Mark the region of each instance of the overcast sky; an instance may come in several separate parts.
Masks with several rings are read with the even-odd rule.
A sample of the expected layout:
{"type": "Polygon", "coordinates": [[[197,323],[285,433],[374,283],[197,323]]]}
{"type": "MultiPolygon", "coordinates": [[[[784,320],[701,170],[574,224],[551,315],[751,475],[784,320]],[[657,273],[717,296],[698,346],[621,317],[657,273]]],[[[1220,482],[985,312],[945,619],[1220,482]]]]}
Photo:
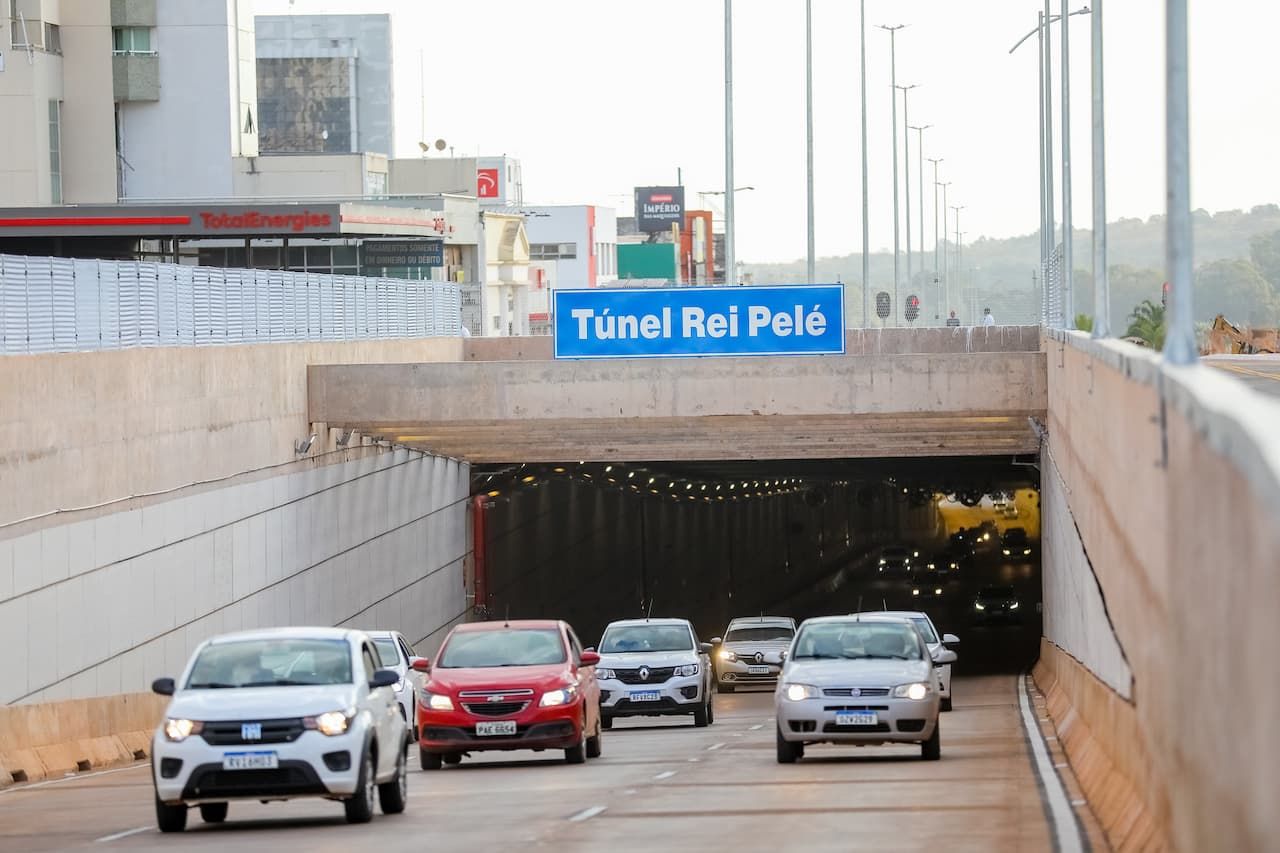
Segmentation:
{"type": "MultiPolygon", "coordinates": [[[[396,99],[396,156],[418,156],[417,140],[444,138],[458,153],[507,154],[522,159],[527,202],[603,203],[629,215],[634,185],[674,183],[681,168],[690,206],[699,206],[698,192],[723,189],[723,3],[719,0],[359,0],[255,0],[258,13],[392,12],[396,99]]],[[[924,132],[925,157],[943,157],[939,180],[951,181],[948,202],[960,206],[964,240],[1028,233],[1038,227],[1036,50],[1033,38],[1011,57],[1007,50],[1036,24],[1036,0],[866,0],[872,250],[893,247],[889,36],[876,24],[907,24],[897,35],[898,83],[919,85],[909,94],[910,123],[934,125],[924,132]]],[[[1203,0],[1191,3],[1193,205],[1213,211],[1280,202],[1280,61],[1276,51],[1280,4],[1266,0],[1203,0]]],[[[805,254],[804,3],[800,0],[734,0],[736,184],[756,187],[738,195],[738,256],[745,262],[792,260],[805,254]]],[[[1149,216],[1164,209],[1163,1],[1127,0],[1106,4],[1108,219],[1149,216]]],[[[816,229],[819,256],[860,250],[861,224],[858,4],[852,0],[813,0],[816,229]]],[[[1075,223],[1086,228],[1090,222],[1089,17],[1071,18],[1072,131],[1075,223]]],[[[910,156],[913,245],[919,247],[918,157],[913,130],[910,156]]],[[[925,243],[933,243],[932,165],[925,162],[925,243]]]]}

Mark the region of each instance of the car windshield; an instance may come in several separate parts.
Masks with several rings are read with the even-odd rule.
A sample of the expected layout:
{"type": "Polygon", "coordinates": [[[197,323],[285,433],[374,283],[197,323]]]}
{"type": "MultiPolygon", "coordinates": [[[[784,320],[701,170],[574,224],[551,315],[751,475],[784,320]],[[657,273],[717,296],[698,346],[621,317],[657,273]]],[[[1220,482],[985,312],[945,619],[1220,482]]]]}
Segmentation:
{"type": "Polygon", "coordinates": [[[912,621],[915,625],[924,639],[927,643],[934,644],[939,642],[938,638],[930,621],[926,618],[912,617],[912,621]]]}
{"type": "Polygon", "coordinates": [[[396,642],[391,638],[375,638],[374,643],[379,656],[381,665],[385,668],[394,668],[400,665],[401,662],[396,642]]]}
{"type": "Polygon", "coordinates": [[[504,629],[500,630],[466,631],[455,633],[447,642],[436,663],[438,668],[477,668],[550,665],[566,662],[564,642],[556,629],[504,629]]]}
{"type": "Polygon", "coordinates": [[[186,684],[187,689],[238,688],[272,686],[348,684],[353,680],[350,646],[343,639],[271,638],[211,643],[200,652],[186,684]]]}
{"type": "Polygon", "coordinates": [[[923,658],[917,634],[907,624],[900,622],[857,621],[853,622],[822,622],[803,627],[795,642],[794,660],[815,659],[888,659],[919,660],[923,658]]]}
{"type": "Polygon", "coordinates": [[[1006,543],[1013,544],[1021,544],[1027,542],[1027,535],[1025,529],[1021,528],[1010,528],[1004,534],[1003,538],[1006,543]]]}
{"type": "Polygon", "coordinates": [[[724,639],[725,642],[761,642],[780,641],[789,642],[794,635],[794,630],[788,626],[779,625],[775,626],[757,626],[733,628],[728,631],[724,639]]]}
{"type": "Polygon", "coordinates": [[[906,548],[885,548],[881,555],[886,558],[899,559],[904,558],[909,554],[906,548]]]}
{"type": "Polygon", "coordinates": [[[1012,587],[1008,586],[993,586],[980,589],[978,596],[981,598],[1010,598],[1014,597],[1014,592],[1012,587]]]}
{"type": "Polygon", "coordinates": [[[641,625],[613,626],[607,629],[601,642],[600,653],[653,652],[680,651],[691,650],[693,646],[692,635],[685,625],[641,625]]]}

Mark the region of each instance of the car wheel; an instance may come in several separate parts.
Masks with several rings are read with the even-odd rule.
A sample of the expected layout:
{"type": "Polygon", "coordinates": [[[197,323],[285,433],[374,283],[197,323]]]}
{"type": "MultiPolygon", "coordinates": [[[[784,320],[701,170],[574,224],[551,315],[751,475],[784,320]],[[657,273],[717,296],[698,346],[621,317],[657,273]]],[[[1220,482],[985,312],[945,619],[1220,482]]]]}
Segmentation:
{"type": "Polygon", "coordinates": [[[734,693],[736,688],[733,684],[725,682],[721,682],[718,688],[719,692],[724,693],[734,693]]]}
{"type": "Polygon", "coordinates": [[[348,823],[367,823],[372,819],[376,786],[374,755],[372,748],[366,748],[361,760],[361,767],[357,781],[356,789],[350,797],[344,801],[345,816],[348,823]]]}
{"type": "Polygon", "coordinates": [[[577,744],[564,750],[566,763],[575,765],[585,763],[586,759],[586,743],[587,739],[584,726],[583,735],[577,744]]]}
{"type": "Polygon", "coordinates": [[[598,726],[595,735],[587,739],[586,746],[586,756],[589,758],[599,758],[602,753],[602,739],[601,730],[603,723],[601,722],[598,726]]]}
{"type": "Polygon", "coordinates": [[[705,701],[693,711],[695,727],[707,727],[709,724],[709,702],[705,701]]]}
{"type": "Polygon", "coordinates": [[[222,823],[226,819],[228,812],[229,804],[225,802],[220,803],[206,803],[199,806],[202,820],[207,823],[222,823]]]}
{"type": "Polygon", "coordinates": [[[405,810],[407,799],[407,748],[401,750],[396,766],[395,776],[392,780],[378,785],[378,793],[379,803],[383,814],[399,814],[405,810]]]}
{"type": "Polygon", "coordinates": [[[157,796],[155,802],[155,807],[158,827],[161,832],[168,833],[180,832],[184,831],[187,820],[187,806],[181,804],[177,805],[164,804],[157,796]]]}
{"type": "Polygon", "coordinates": [[[437,770],[441,768],[442,764],[442,755],[430,752],[420,747],[420,765],[422,770],[437,770]]]}
{"type": "Polygon", "coordinates": [[[611,715],[601,714],[601,726],[603,730],[611,730],[613,727],[613,719],[611,715]]]}
{"type": "Polygon", "coordinates": [[[714,724],[715,720],[714,713],[714,696],[709,695],[707,706],[707,710],[708,724],[714,724]]]}
{"type": "Polygon", "coordinates": [[[460,765],[463,756],[459,753],[450,753],[442,756],[443,763],[447,765],[460,765]]]}
{"type": "Polygon", "coordinates": [[[941,698],[940,705],[940,710],[944,712],[950,712],[952,709],[952,700],[950,696],[941,698]]]}
{"type": "Polygon", "coordinates": [[[921,756],[923,760],[940,760],[940,722],[935,722],[934,730],[930,738],[921,744],[921,756]]]}
{"type": "Polygon", "coordinates": [[[794,744],[784,739],[780,727],[776,731],[776,755],[777,763],[784,764],[792,764],[803,755],[803,744],[794,744]]]}

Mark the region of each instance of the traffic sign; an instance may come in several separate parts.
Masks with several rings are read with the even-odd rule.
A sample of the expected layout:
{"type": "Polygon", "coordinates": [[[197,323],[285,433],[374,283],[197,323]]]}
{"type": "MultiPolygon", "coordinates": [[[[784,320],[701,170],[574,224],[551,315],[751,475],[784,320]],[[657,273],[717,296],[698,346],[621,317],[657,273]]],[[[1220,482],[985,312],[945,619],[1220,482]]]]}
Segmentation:
{"type": "Polygon", "coordinates": [[[876,314],[881,319],[886,319],[890,316],[891,308],[891,298],[889,292],[881,291],[876,294],[876,314]]]}
{"type": "Polygon", "coordinates": [[[905,317],[907,321],[913,321],[918,318],[920,311],[920,298],[916,295],[912,294],[906,298],[905,317]]]}

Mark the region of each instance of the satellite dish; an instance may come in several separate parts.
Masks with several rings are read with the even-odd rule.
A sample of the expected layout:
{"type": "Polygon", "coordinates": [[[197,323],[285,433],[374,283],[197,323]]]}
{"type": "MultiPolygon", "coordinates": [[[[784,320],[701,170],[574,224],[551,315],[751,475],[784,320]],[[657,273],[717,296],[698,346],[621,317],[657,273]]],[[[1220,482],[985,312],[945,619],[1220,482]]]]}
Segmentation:
{"type": "Polygon", "coordinates": [[[441,151],[445,150],[447,146],[446,140],[442,139],[438,139],[434,142],[436,150],[441,151]]]}

